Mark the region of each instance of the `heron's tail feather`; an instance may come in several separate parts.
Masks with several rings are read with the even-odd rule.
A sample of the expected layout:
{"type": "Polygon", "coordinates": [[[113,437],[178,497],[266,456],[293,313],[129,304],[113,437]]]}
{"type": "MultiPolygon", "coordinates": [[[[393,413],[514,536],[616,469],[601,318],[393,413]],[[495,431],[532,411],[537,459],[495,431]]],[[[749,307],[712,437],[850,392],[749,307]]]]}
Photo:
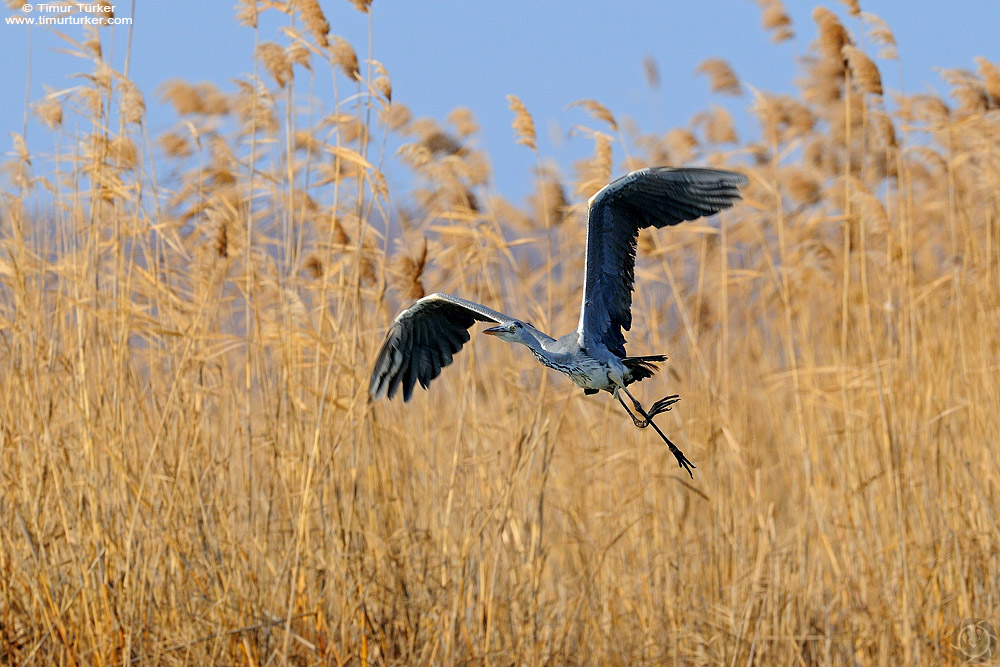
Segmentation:
{"type": "Polygon", "coordinates": [[[626,385],[651,377],[657,372],[659,363],[667,359],[666,355],[645,355],[647,356],[625,357],[620,360],[629,371],[629,375],[626,379],[626,385]]]}

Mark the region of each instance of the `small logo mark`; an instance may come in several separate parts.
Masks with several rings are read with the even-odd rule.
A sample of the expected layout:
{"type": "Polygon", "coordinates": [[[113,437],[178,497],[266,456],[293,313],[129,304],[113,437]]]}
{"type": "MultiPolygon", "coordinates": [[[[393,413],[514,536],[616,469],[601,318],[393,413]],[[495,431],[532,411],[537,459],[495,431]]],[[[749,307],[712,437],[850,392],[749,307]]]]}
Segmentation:
{"type": "Polygon", "coordinates": [[[951,646],[956,658],[962,661],[970,663],[980,663],[989,660],[998,655],[998,635],[993,625],[984,619],[970,618],[960,622],[952,634],[951,641],[951,646]]]}
{"type": "Polygon", "coordinates": [[[33,11],[33,6],[29,3],[27,3],[22,5],[21,10],[25,13],[29,13],[33,11]]]}

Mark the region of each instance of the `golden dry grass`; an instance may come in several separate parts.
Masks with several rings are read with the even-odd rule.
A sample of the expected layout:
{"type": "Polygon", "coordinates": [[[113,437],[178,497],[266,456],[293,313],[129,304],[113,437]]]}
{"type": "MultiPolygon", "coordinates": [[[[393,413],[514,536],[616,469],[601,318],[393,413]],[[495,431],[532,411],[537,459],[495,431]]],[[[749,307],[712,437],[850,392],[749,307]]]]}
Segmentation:
{"type": "MultiPolygon", "coordinates": [[[[894,87],[828,11],[817,12],[823,31],[796,98],[756,94],[762,141],[743,144],[702,117],[666,136],[623,134],[606,106],[583,103],[614,136],[594,130],[595,156],[569,180],[541,162],[531,211],[485,195],[489,159],[474,147],[475,121],[466,110],[454,113],[455,134],[392,103],[388,75],[330,32],[317,2],[292,3],[306,29],[261,37],[257,78],[226,94],[208,84],[172,83],[161,92],[183,120],[158,139],[147,136],[142,94],[88,42],[79,46],[93,65],[85,86],[38,102],[60,148],[49,170],[22,140],[6,165],[0,228],[0,508],[0,660],[12,664],[914,664],[951,662],[950,632],[966,616],[991,617],[1000,606],[998,498],[1000,274],[1000,133],[995,62],[951,75],[957,101],[897,96],[889,110],[877,92],[894,87]],[[426,291],[452,291],[526,316],[543,329],[561,333],[575,326],[586,197],[626,144],[630,158],[613,169],[686,162],[739,167],[752,178],[743,205],[713,221],[641,236],[632,352],[670,354],[669,368],[641,388],[646,400],[677,391],[685,400],[660,422],[699,467],[690,483],[655,435],[635,429],[607,397],[589,397],[507,345],[471,344],[433,386],[407,403],[367,404],[368,366],[397,307],[426,291]],[[398,157],[416,175],[412,191],[392,194],[380,172],[388,132],[409,141],[398,157]],[[319,76],[333,77],[340,101],[311,121],[289,104],[319,76]],[[62,119],[72,113],[91,119],[89,135],[75,136],[62,119]]],[[[520,140],[533,146],[529,110],[512,98],[520,140]]],[[[239,20],[255,27],[257,6],[245,2],[239,20]]],[[[789,31],[789,23],[765,17],[765,26],[789,31]]]]}

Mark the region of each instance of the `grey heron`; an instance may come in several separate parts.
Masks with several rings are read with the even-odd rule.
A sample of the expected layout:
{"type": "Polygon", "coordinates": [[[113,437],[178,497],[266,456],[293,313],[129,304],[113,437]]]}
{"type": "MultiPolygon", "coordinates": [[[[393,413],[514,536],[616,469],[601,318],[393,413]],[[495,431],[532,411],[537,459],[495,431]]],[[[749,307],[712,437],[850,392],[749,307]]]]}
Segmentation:
{"type": "Polygon", "coordinates": [[[636,170],[606,185],[590,199],[583,293],[578,328],[556,340],[526,322],[468,300],[439,292],[423,297],[401,312],[390,326],[375,363],[368,391],[372,399],[393,398],[401,388],[404,402],[410,399],[417,382],[425,389],[470,338],[469,330],[476,321],[495,324],[481,333],[526,346],[541,364],[565,374],[588,395],[605,390],[617,398],[638,428],[653,427],[691,477],[694,466],[652,420],[679,400],[675,394],[654,402],[647,412],[626,386],[652,376],[665,355],[626,356],[624,332],[631,330],[631,309],[637,237],[640,229],[663,227],[708,216],[733,205],[740,197],[739,187],[749,182],[744,175],[719,169],[654,167],[636,170]],[[631,411],[619,392],[626,393],[642,420],[631,411]]]}

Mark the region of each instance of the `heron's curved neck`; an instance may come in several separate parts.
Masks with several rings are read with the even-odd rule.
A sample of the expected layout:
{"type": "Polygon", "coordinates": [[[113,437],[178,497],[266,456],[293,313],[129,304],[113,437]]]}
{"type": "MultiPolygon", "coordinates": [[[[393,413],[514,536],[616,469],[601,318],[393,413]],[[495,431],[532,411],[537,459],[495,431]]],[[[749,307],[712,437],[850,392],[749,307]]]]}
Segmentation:
{"type": "Polygon", "coordinates": [[[526,328],[521,337],[517,342],[527,347],[538,356],[540,355],[544,355],[544,349],[539,335],[530,329],[526,328]]]}

